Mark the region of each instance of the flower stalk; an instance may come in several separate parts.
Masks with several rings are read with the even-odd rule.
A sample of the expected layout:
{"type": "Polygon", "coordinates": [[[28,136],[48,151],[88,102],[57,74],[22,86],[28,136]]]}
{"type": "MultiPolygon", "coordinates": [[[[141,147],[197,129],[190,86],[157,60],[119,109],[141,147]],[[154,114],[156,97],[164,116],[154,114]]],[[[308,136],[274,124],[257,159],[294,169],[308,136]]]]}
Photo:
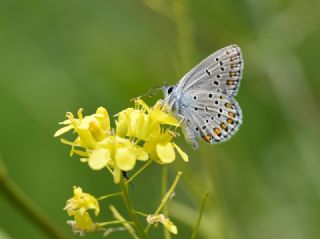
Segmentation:
{"type": "Polygon", "coordinates": [[[22,213],[27,219],[31,221],[45,234],[50,238],[57,239],[64,239],[68,238],[39,208],[21,189],[12,179],[8,173],[4,165],[0,159],[0,190],[2,193],[14,207],[22,213]]]}
{"type": "Polygon", "coordinates": [[[202,216],[204,211],[204,206],[205,208],[206,201],[208,197],[208,192],[209,191],[205,192],[201,205],[201,208],[197,219],[196,224],[193,231],[191,238],[191,239],[195,239],[198,231],[199,229],[200,224],[202,216]]]}
{"type": "Polygon", "coordinates": [[[113,197],[120,196],[122,196],[123,193],[121,192],[115,192],[117,193],[113,193],[103,196],[102,196],[96,199],[99,201],[113,197]]]}
{"type": "Polygon", "coordinates": [[[152,162],[150,159],[149,161],[148,161],[136,172],[129,178],[130,179],[126,181],[129,183],[134,179],[148,167],[152,162]]]}
{"type": "MultiPolygon", "coordinates": [[[[163,198],[167,190],[168,178],[168,168],[169,167],[165,166],[163,167],[162,167],[161,184],[161,194],[163,198]]],[[[163,228],[164,238],[167,239],[171,239],[171,235],[168,230],[164,227],[163,228]]],[[[169,205],[165,204],[163,210],[165,216],[168,216],[169,212],[168,210],[168,206],[169,205]]]]}
{"type": "MultiPolygon", "coordinates": [[[[152,214],[154,215],[158,215],[163,208],[166,204],[170,198],[172,194],[173,194],[176,187],[179,181],[182,174],[182,173],[180,170],[177,174],[175,179],[171,186],[162,199],[161,203],[154,213],[152,214]]],[[[148,224],[144,231],[146,233],[147,233],[151,225],[152,224],[148,224]]]]}
{"type": "Polygon", "coordinates": [[[132,237],[134,239],[139,239],[139,237],[137,235],[135,230],[131,224],[124,221],[126,220],[124,218],[113,205],[110,205],[110,209],[114,217],[120,221],[123,221],[122,226],[123,224],[123,226],[132,237]]]}
{"type": "Polygon", "coordinates": [[[122,178],[120,181],[120,186],[123,193],[123,199],[126,206],[128,212],[131,218],[134,223],[136,230],[137,233],[140,239],[146,239],[147,237],[138,218],[132,205],[131,201],[129,197],[128,188],[128,182],[126,181],[122,178]]]}
{"type": "Polygon", "coordinates": [[[133,222],[124,220],[116,220],[114,221],[110,221],[101,223],[97,223],[100,227],[109,226],[109,225],[122,224],[126,223],[127,224],[134,224],[133,222]]]}

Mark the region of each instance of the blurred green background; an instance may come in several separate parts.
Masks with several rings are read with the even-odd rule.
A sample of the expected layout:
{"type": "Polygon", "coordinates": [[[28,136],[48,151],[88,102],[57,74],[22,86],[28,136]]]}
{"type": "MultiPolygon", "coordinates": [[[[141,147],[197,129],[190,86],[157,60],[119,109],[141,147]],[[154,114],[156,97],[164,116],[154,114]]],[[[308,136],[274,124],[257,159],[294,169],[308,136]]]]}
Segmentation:
{"type": "MultiPolygon", "coordinates": [[[[230,142],[217,145],[201,144],[200,150],[195,151],[181,139],[179,143],[191,158],[191,162],[185,163],[178,159],[170,168],[171,179],[178,169],[184,172],[183,178],[170,205],[171,218],[178,225],[179,234],[173,238],[190,238],[203,194],[208,189],[210,194],[198,237],[204,239],[265,239],[270,238],[293,239],[320,238],[320,102],[319,58],[320,46],[320,0],[272,0],[266,1],[250,0],[244,1],[234,0],[216,1],[204,0],[100,1],[68,0],[42,1],[0,0],[0,154],[14,180],[54,222],[72,238],[72,233],[66,221],[70,219],[62,209],[67,198],[72,197],[72,185],[79,185],[86,191],[98,196],[116,191],[117,187],[113,185],[111,176],[105,172],[94,172],[86,165],[80,163],[77,157],[69,158],[69,148],[52,137],[58,127],[57,122],[63,121],[66,111],[76,112],[77,108],[84,107],[86,113],[93,113],[98,106],[105,106],[112,115],[131,105],[130,99],[143,94],[151,88],[166,83],[175,84],[183,74],[202,59],[219,48],[235,43],[242,47],[245,62],[244,75],[237,98],[243,110],[244,120],[240,131],[230,142]]],[[[0,239],[6,234],[11,238],[47,238],[44,234],[22,216],[4,196],[0,194],[0,239]]],[[[138,209],[151,213],[159,204],[161,167],[154,165],[138,178],[130,192],[138,209]]],[[[106,201],[99,219],[112,218],[106,201]]],[[[124,231],[112,234],[110,238],[130,238],[124,231]]],[[[152,238],[162,238],[162,227],[153,230],[152,238]]],[[[116,205],[124,213],[120,199],[114,199],[109,202],[116,205]]],[[[102,233],[94,233],[87,238],[100,238],[102,233]]],[[[154,104],[156,98],[147,101],[154,104]]]]}

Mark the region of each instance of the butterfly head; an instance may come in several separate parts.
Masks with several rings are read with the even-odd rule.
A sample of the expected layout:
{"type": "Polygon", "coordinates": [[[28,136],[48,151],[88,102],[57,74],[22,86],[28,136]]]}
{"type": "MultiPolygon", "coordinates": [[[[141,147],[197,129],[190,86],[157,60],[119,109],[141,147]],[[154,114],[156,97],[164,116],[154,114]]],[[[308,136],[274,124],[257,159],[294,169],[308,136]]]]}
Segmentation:
{"type": "Polygon", "coordinates": [[[174,88],[174,86],[163,86],[162,88],[164,95],[165,99],[166,98],[173,92],[174,88]]]}
{"type": "Polygon", "coordinates": [[[167,106],[170,112],[175,110],[175,103],[177,99],[175,88],[175,86],[166,86],[168,85],[164,86],[163,85],[162,89],[164,96],[163,104],[167,105],[167,106]]]}

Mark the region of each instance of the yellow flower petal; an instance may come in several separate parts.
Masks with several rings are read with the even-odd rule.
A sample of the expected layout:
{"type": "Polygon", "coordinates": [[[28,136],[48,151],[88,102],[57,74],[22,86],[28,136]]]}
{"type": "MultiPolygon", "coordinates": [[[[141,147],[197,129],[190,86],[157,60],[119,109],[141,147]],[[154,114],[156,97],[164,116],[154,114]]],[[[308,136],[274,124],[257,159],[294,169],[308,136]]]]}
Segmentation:
{"type": "Polygon", "coordinates": [[[67,200],[67,203],[64,209],[65,210],[67,211],[70,216],[73,216],[79,213],[82,215],[88,210],[91,209],[95,211],[95,215],[99,215],[100,209],[98,202],[95,197],[87,193],[84,193],[80,187],[74,187],[73,189],[74,195],[73,197],[67,200]]]}
{"type": "Polygon", "coordinates": [[[57,124],[67,125],[71,124],[71,122],[68,118],[67,120],[65,120],[61,122],[60,122],[57,124]]]}
{"type": "Polygon", "coordinates": [[[171,142],[166,142],[168,143],[158,143],[156,146],[156,150],[157,154],[161,161],[161,162],[166,163],[170,163],[174,161],[175,159],[175,154],[173,146],[171,142]]]}
{"type": "Polygon", "coordinates": [[[84,119],[83,118],[83,114],[82,114],[84,109],[83,108],[79,108],[77,112],[77,115],[80,120],[84,119]]]}
{"type": "Polygon", "coordinates": [[[69,145],[74,147],[75,146],[80,146],[78,145],[74,142],[72,142],[62,138],[61,140],[60,138],[61,143],[69,145]]]}
{"type": "Polygon", "coordinates": [[[85,151],[78,150],[74,149],[73,152],[74,153],[81,156],[86,157],[88,157],[89,156],[87,152],[85,151]]]}
{"type": "Polygon", "coordinates": [[[182,159],[186,162],[188,162],[189,161],[188,156],[183,150],[182,152],[182,149],[174,143],[173,144],[173,145],[176,149],[180,155],[182,159]]]}
{"type": "Polygon", "coordinates": [[[152,225],[153,224],[157,225],[158,222],[162,223],[167,230],[174,234],[177,234],[178,232],[177,227],[171,222],[169,218],[165,217],[164,214],[157,214],[153,215],[148,215],[147,218],[147,222],[152,225]]]}
{"type": "Polygon", "coordinates": [[[168,219],[163,220],[165,221],[161,221],[166,228],[167,229],[172,233],[175,234],[179,233],[178,232],[177,227],[168,219]]]}
{"type": "Polygon", "coordinates": [[[158,157],[156,151],[156,143],[151,141],[148,141],[144,143],[143,147],[144,151],[145,151],[150,155],[151,159],[156,160],[157,160],[158,157]]]}
{"type": "Polygon", "coordinates": [[[100,122],[102,128],[107,131],[110,131],[110,119],[107,111],[104,107],[100,107],[96,110],[96,114],[101,115],[103,116],[97,117],[100,122]]]}
{"type": "Polygon", "coordinates": [[[90,149],[94,149],[95,148],[97,143],[96,141],[89,130],[85,127],[79,127],[75,129],[78,133],[80,140],[79,144],[80,143],[82,147],[90,149]]]}
{"type": "Polygon", "coordinates": [[[150,116],[151,114],[152,119],[159,122],[161,124],[165,124],[175,126],[179,126],[179,124],[178,120],[174,117],[167,113],[162,110],[156,110],[158,109],[151,111],[150,116]]]}
{"type": "Polygon", "coordinates": [[[145,161],[149,159],[149,157],[148,153],[143,150],[141,150],[137,155],[137,159],[143,161],[145,161]]]}
{"type": "Polygon", "coordinates": [[[134,166],[136,161],[136,154],[134,154],[133,150],[127,149],[129,148],[118,148],[116,151],[115,156],[115,160],[117,165],[121,170],[126,171],[132,170],[134,166]]]}
{"type": "Polygon", "coordinates": [[[73,130],[73,126],[71,125],[67,125],[69,126],[66,126],[60,129],[55,132],[54,137],[60,136],[61,135],[71,130],[72,128],[73,130]]]}
{"type": "Polygon", "coordinates": [[[141,106],[144,110],[149,111],[150,111],[150,107],[142,100],[139,98],[135,100],[135,103],[141,106]]]}
{"type": "Polygon", "coordinates": [[[99,170],[105,167],[107,163],[111,160],[111,155],[110,151],[106,149],[101,148],[95,150],[91,153],[89,158],[88,163],[91,169],[95,170],[99,170]]]}
{"type": "Polygon", "coordinates": [[[128,131],[128,127],[127,112],[125,111],[123,111],[118,114],[118,117],[116,121],[116,134],[121,137],[125,137],[127,135],[128,131]]]}
{"type": "Polygon", "coordinates": [[[132,127],[134,130],[136,137],[140,139],[145,140],[148,135],[152,129],[151,127],[152,127],[149,121],[148,117],[144,112],[136,110],[134,113],[135,113],[135,121],[132,121],[132,127]]]}
{"type": "Polygon", "coordinates": [[[76,229],[81,231],[90,232],[94,231],[98,228],[97,227],[93,222],[88,212],[83,213],[85,214],[76,213],[74,216],[75,220],[75,225],[74,225],[76,229]]]}
{"type": "Polygon", "coordinates": [[[90,132],[96,141],[101,141],[106,138],[106,133],[99,121],[98,119],[91,117],[88,121],[88,128],[90,132]]]}
{"type": "Polygon", "coordinates": [[[143,112],[142,112],[138,110],[128,110],[126,113],[126,118],[128,126],[128,136],[133,137],[138,137],[139,132],[141,134],[140,126],[139,122],[141,121],[141,117],[143,117],[143,112]]]}
{"type": "Polygon", "coordinates": [[[121,170],[117,167],[115,167],[113,172],[114,182],[116,184],[120,183],[121,175],[121,170]]]}

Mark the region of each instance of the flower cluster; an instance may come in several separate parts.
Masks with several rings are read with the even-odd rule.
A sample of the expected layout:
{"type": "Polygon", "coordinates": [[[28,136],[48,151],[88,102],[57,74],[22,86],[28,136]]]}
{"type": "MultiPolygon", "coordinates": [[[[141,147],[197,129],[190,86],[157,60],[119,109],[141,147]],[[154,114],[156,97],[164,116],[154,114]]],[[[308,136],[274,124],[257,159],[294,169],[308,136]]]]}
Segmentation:
{"type": "Polygon", "coordinates": [[[99,226],[93,222],[87,210],[93,210],[96,217],[100,213],[100,208],[97,199],[93,196],[87,193],[84,193],[80,187],[73,187],[74,196],[67,201],[67,205],[65,206],[64,210],[66,210],[69,216],[73,216],[75,221],[67,221],[72,227],[74,232],[80,233],[81,235],[87,232],[91,232],[97,230],[99,226]]]}
{"type": "Polygon", "coordinates": [[[177,227],[171,222],[169,218],[165,217],[164,214],[157,214],[155,215],[148,215],[147,219],[146,219],[148,223],[152,225],[153,224],[157,225],[157,223],[162,223],[167,230],[174,234],[177,234],[178,232],[177,227]]]}
{"type": "Polygon", "coordinates": [[[188,157],[173,141],[177,133],[172,128],[176,129],[179,125],[177,119],[165,111],[162,104],[158,102],[151,108],[145,104],[141,99],[135,101],[136,108],[128,108],[117,114],[116,125],[115,129],[111,129],[109,115],[106,109],[101,107],[96,110],[96,113],[88,116],[83,116],[81,108],[77,114],[77,118],[70,112],[67,113],[67,120],[59,124],[66,125],[57,131],[54,136],[57,137],[71,130],[77,134],[77,138],[73,141],[68,141],[62,138],[62,142],[72,146],[71,153],[81,155],[81,162],[87,162],[91,169],[96,170],[107,168],[112,172],[115,183],[119,183],[121,175],[121,171],[128,171],[133,169],[137,160],[146,161],[150,159],[162,164],[167,164],[173,162],[176,157],[176,151],[181,156],[184,161],[188,161],[188,157]]]}

